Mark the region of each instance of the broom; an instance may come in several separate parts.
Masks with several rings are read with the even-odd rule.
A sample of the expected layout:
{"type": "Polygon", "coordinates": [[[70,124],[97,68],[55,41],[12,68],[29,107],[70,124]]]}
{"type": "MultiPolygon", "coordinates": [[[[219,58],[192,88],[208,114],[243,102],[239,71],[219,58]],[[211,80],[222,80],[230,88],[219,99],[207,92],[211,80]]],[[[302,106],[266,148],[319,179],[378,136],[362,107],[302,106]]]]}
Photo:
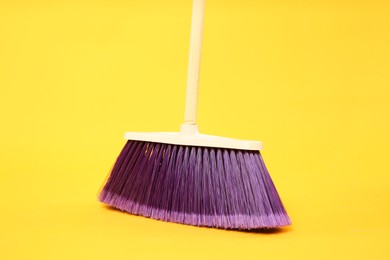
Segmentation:
{"type": "Polygon", "coordinates": [[[204,8],[205,0],[193,0],[193,6],[185,115],[185,121],[181,126],[179,133],[161,132],[149,133],[127,132],[124,138],[128,140],[116,161],[109,177],[99,195],[99,200],[104,203],[120,210],[134,214],[161,220],[198,226],[203,226],[230,229],[247,229],[274,228],[292,224],[291,223],[269,174],[259,151],[262,147],[262,143],[257,141],[246,141],[200,134],[196,122],[198,87],[203,25],[204,8]]]}

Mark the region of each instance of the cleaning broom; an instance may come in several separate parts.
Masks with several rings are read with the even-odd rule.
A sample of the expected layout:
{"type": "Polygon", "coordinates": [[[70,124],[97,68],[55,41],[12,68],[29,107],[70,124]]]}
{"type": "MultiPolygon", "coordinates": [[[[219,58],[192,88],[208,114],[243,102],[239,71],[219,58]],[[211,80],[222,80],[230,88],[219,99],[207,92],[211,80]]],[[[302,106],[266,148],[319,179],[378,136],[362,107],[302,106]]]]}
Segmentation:
{"type": "Polygon", "coordinates": [[[193,0],[193,7],[185,115],[185,120],[182,125],[179,133],[160,132],[152,133],[126,132],[125,137],[127,142],[120,154],[105,185],[98,196],[100,201],[113,207],[133,214],[171,222],[193,225],[232,229],[247,229],[270,228],[285,226],[291,223],[263,161],[261,154],[262,143],[255,141],[246,141],[200,134],[196,122],[198,87],[203,25],[204,5],[206,0],[193,0]]]}

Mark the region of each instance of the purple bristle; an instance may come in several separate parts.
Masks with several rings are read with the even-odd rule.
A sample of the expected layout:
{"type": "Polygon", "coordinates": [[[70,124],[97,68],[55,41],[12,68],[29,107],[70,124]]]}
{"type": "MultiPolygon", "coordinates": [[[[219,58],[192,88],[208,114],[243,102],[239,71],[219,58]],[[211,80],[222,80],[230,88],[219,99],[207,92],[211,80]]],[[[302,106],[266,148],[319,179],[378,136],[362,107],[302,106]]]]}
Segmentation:
{"type": "Polygon", "coordinates": [[[108,180],[98,197],[100,201],[111,206],[130,213],[167,221],[199,226],[204,226],[231,229],[249,229],[272,228],[290,225],[291,223],[263,161],[260,151],[238,150],[219,148],[185,146],[129,140],[124,147],[115,164],[108,180]]]}

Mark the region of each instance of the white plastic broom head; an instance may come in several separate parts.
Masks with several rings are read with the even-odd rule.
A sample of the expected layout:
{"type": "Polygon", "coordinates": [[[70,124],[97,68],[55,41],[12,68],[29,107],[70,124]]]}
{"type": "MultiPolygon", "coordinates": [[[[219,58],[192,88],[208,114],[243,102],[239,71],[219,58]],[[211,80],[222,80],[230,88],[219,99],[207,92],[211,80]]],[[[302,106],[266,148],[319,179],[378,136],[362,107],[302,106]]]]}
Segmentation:
{"type": "Polygon", "coordinates": [[[246,140],[241,140],[229,138],[210,135],[200,134],[197,125],[182,124],[180,132],[125,132],[125,139],[130,140],[150,142],[164,143],[169,144],[191,146],[211,147],[220,148],[235,149],[246,150],[262,150],[263,148],[262,142],[258,141],[246,140]]]}

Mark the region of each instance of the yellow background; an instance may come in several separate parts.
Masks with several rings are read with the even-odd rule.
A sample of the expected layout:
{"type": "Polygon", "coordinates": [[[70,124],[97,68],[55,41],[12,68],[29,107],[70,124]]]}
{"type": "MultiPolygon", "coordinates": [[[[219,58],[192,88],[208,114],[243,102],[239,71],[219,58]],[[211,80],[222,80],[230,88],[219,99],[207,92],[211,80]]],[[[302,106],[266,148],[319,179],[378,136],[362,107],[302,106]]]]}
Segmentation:
{"type": "Polygon", "coordinates": [[[158,1],[21,1],[2,0],[0,4],[0,194],[1,202],[0,225],[0,259],[301,259],[390,259],[390,168],[389,164],[390,148],[390,7],[388,1],[363,0],[301,1],[209,0],[206,7],[199,106],[199,121],[201,132],[243,139],[257,139],[265,142],[264,158],[283,201],[293,221],[293,226],[276,233],[256,233],[200,228],[157,221],[114,211],[97,202],[96,195],[124,143],[123,136],[124,131],[177,131],[183,117],[191,9],[191,1],[176,0],[158,1]]]}

